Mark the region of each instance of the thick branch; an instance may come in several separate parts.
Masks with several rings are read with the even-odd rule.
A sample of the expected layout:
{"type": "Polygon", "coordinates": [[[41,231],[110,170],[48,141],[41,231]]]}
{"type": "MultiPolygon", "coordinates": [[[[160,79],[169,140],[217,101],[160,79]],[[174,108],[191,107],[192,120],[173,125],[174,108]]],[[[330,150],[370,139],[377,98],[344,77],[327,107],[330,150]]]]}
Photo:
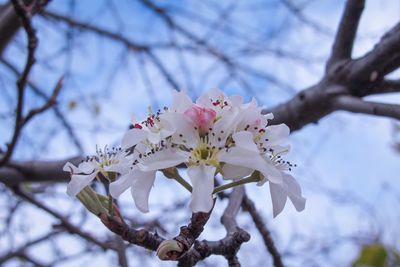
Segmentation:
{"type": "Polygon", "coordinates": [[[105,214],[100,214],[100,218],[103,224],[111,231],[118,235],[124,240],[130,243],[146,248],[150,250],[156,251],[159,246],[165,239],[161,237],[156,233],[154,234],[145,229],[141,229],[137,230],[133,228],[126,224],[116,205],[114,205],[114,213],[111,217],[105,214]]]}
{"type": "Polygon", "coordinates": [[[349,96],[341,96],[336,98],[334,105],[335,109],[339,110],[343,110],[355,113],[361,113],[373,115],[377,116],[381,116],[393,118],[400,120],[400,105],[396,104],[388,104],[362,100],[361,98],[349,96]]]}
{"type": "Polygon", "coordinates": [[[352,50],[354,43],[357,31],[358,26],[365,4],[365,0],[348,0],[345,7],[335,38],[330,57],[327,65],[330,66],[340,60],[345,59],[351,59],[352,50]]]}
{"type": "Polygon", "coordinates": [[[229,198],[228,205],[223,214],[221,220],[227,230],[227,235],[222,239],[218,241],[210,241],[204,240],[195,242],[193,247],[185,254],[182,257],[179,261],[178,266],[182,267],[193,266],[198,262],[213,254],[224,256],[228,261],[229,266],[241,266],[236,256],[237,251],[240,249],[241,244],[250,240],[250,235],[245,231],[237,226],[236,220],[235,218],[239,210],[244,192],[244,188],[241,186],[239,187],[235,187],[229,198]]]}
{"type": "Polygon", "coordinates": [[[372,89],[370,93],[373,94],[393,93],[400,92],[400,79],[396,80],[386,79],[382,81],[372,89]]]}
{"type": "Polygon", "coordinates": [[[11,3],[10,3],[0,6],[0,37],[1,35],[0,42],[0,57],[7,46],[8,44],[16,33],[21,25],[19,21],[19,18],[15,12],[15,11],[11,3]]]}
{"type": "Polygon", "coordinates": [[[332,96],[341,92],[345,91],[345,88],[338,86],[333,86],[325,81],[323,81],[311,87],[301,91],[288,101],[279,105],[278,105],[271,109],[264,110],[263,113],[267,113],[271,112],[275,115],[272,124],[277,124],[284,123],[288,125],[292,132],[300,129],[306,125],[312,123],[317,123],[319,119],[320,119],[332,112],[330,100],[332,96]]]}
{"type": "Polygon", "coordinates": [[[370,52],[358,59],[353,62],[348,67],[348,71],[350,71],[349,77],[354,80],[357,80],[373,82],[382,79],[386,75],[399,68],[400,64],[400,22],[390,30],[390,31],[386,33],[370,52]]]}
{"type": "Polygon", "coordinates": [[[16,162],[12,161],[4,167],[0,168],[0,181],[8,186],[14,186],[26,182],[65,182],[70,180],[70,174],[62,170],[66,162],[70,162],[76,165],[81,162],[85,158],[78,157],[63,160],[55,161],[34,161],[16,162]]]}
{"type": "Polygon", "coordinates": [[[213,208],[208,212],[199,212],[193,213],[189,225],[180,227],[180,234],[171,240],[167,240],[160,245],[157,250],[157,256],[162,260],[175,260],[179,259],[183,255],[191,248],[193,244],[203,231],[205,226],[209,219],[213,209],[213,208]]]}

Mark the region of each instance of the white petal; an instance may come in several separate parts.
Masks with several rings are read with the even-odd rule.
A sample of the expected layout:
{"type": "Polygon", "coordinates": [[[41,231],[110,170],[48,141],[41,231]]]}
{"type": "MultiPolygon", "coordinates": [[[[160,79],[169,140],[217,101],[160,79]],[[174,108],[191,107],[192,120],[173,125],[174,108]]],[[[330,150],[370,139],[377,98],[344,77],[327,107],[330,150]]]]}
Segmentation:
{"type": "Polygon", "coordinates": [[[89,174],[93,173],[96,169],[97,171],[99,167],[99,165],[97,161],[84,161],[78,165],[78,170],[79,168],[80,173],[89,174]]]}
{"type": "Polygon", "coordinates": [[[190,203],[190,207],[194,213],[199,212],[209,212],[213,206],[213,202],[212,193],[214,189],[214,179],[216,167],[212,166],[207,166],[202,164],[198,166],[192,166],[188,168],[187,173],[191,180],[193,189],[192,194],[191,202],[190,203]]]}
{"type": "Polygon", "coordinates": [[[290,133],[290,131],[289,127],[285,124],[280,124],[278,125],[274,125],[266,127],[265,132],[265,138],[268,138],[268,142],[264,143],[268,146],[278,145],[286,141],[290,133]]]}
{"type": "Polygon", "coordinates": [[[264,116],[267,120],[271,120],[275,118],[274,117],[273,113],[266,113],[268,114],[264,114],[264,116]]]}
{"type": "Polygon", "coordinates": [[[147,138],[151,143],[156,144],[160,142],[161,141],[161,137],[160,132],[153,132],[149,130],[147,134],[147,138]]]}
{"type": "Polygon", "coordinates": [[[154,127],[156,128],[149,128],[145,127],[143,128],[147,133],[147,138],[150,142],[154,144],[158,144],[161,140],[166,138],[172,135],[172,134],[176,131],[172,129],[172,127],[167,121],[163,120],[162,119],[163,124],[159,123],[161,124],[157,126],[154,127]]]}
{"type": "Polygon", "coordinates": [[[146,139],[147,135],[147,132],[141,129],[133,128],[135,129],[131,129],[127,132],[125,134],[122,139],[121,143],[121,147],[124,149],[129,148],[137,144],[143,140],[146,139]]]}
{"type": "Polygon", "coordinates": [[[173,112],[177,112],[182,113],[186,110],[191,106],[193,105],[192,101],[188,95],[185,92],[181,91],[179,92],[174,90],[173,92],[172,90],[173,96],[173,100],[170,109],[173,112]]]}
{"type": "Polygon", "coordinates": [[[224,98],[225,99],[226,97],[222,91],[220,89],[216,88],[212,88],[199,97],[196,101],[196,104],[206,107],[215,108],[212,103],[211,100],[216,101],[220,99],[220,98],[224,98]]]}
{"type": "Polygon", "coordinates": [[[233,108],[231,109],[226,111],[226,113],[222,115],[222,117],[216,121],[212,128],[212,130],[216,134],[214,135],[209,136],[210,140],[214,145],[219,146],[224,146],[227,138],[233,132],[236,127],[237,123],[237,117],[239,114],[239,109],[237,108],[233,108]]]}
{"type": "Polygon", "coordinates": [[[225,179],[230,179],[235,180],[243,178],[249,175],[253,172],[253,170],[245,167],[228,164],[224,164],[222,168],[222,172],[224,180],[225,179]]]}
{"type": "Polygon", "coordinates": [[[236,146],[229,149],[228,152],[223,151],[219,157],[220,161],[230,164],[250,168],[248,169],[256,170],[260,171],[269,181],[276,183],[282,183],[282,176],[281,172],[266,159],[262,157],[254,143],[252,135],[250,132],[242,131],[244,132],[235,133],[233,137],[236,146]]]}
{"type": "Polygon", "coordinates": [[[156,171],[150,171],[148,172],[142,172],[138,173],[131,188],[132,197],[133,197],[136,206],[141,212],[146,213],[149,211],[148,204],[148,202],[150,191],[154,183],[156,171]]]}
{"type": "Polygon", "coordinates": [[[68,162],[64,165],[63,170],[64,171],[72,173],[80,173],[80,170],[70,162],[68,162]]]}
{"type": "Polygon", "coordinates": [[[238,147],[244,148],[250,151],[259,152],[259,151],[255,143],[254,144],[253,135],[249,132],[245,131],[241,131],[236,133],[232,136],[235,142],[235,146],[238,147]]]}
{"type": "Polygon", "coordinates": [[[270,191],[273,209],[273,217],[276,217],[283,209],[286,203],[287,198],[287,194],[285,189],[283,185],[275,184],[271,183],[269,184],[270,188],[270,191]]]}
{"type": "Polygon", "coordinates": [[[131,187],[137,174],[136,172],[132,172],[121,176],[115,181],[111,183],[110,182],[109,190],[112,197],[117,198],[125,191],[130,187],[131,187]]]}
{"type": "Polygon", "coordinates": [[[302,194],[300,186],[297,182],[292,176],[288,174],[283,174],[284,181],[287,185],[287,191],[289,198],[298,212],[304,210],[305,206],[306,199],[302,196],[302,194]]]}
{"type": "Polygon", "coordinates": [[[243,97],[238,95],[233,95],[235,96],[230,96],[229,99],[231,103],[232,106],[238,106],[242,105],[243,101],[243,97]]]}
{"type": "Polygon", "coordinates": [[[132,162],[126,158],[126,153],[122,152],[113,157],[111,160],[112,163],[109,165],[102,168],[106,171],[113,172],[123,174],[129,173],[131,165],[132,162]]]}
{"type": "Polygon", "coordinates": [[[195,147],[198,141],[199,137],[198,131],[196,130],[194,125],[190,123],[187,119],[183,114],[171,112],[168,112],[160,115],[160,117],[164,120],[168,121],[175,130],[175,132],[172,136],[172,142],[178,144],[182,144],[188,147],[195,147]]]}
{"type": "Polygon", "coordinates": [[[187,161],[188,157],[186,154],[174,149],[166,149],[164,150],[158,151],[151,155],[143,159],[143,163],[137,166],[143,171],[150,171],[163,169],[176,166],[186,161],[187,161]]]}
{"type": "Polygon", "coordinates": [[[128,162],[122,163],[113,164],[106,166],[104,166],[104,170],[108,172],[113,172],[121,174],[125,174],[129,172],[131,164],[127,161],[128,162]]]}
{"type": "Polygon", "coordinates": [[[94,172],[91,174],[86,175],[84,174],[79,174],[73,175],[71,176],[71,180],[67,186],[67,193],[68,195],[73,197],[77,195],[82,189],[90,184],[92,180],[96,177],[97,173],[98,172],[94,172]]]}

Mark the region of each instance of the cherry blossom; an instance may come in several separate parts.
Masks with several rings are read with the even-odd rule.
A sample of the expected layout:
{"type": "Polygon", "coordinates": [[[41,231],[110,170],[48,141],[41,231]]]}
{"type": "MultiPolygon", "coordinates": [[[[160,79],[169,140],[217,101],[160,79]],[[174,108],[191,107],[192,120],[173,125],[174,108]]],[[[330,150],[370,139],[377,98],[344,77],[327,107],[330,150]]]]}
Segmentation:
{"type": "Polygon", "coordinates": [[[158,171],[172,170],[179,165],[186,165],[186,172],[190,181],[190,185],[175,171],[169,172],[170,176],[191,191],[191,200],[189,205],[193,212],[209,212],[213,206],[213,194],[221,190],[250,182],[256,182],[260,187],[268,181],[269,184],[274,216],[278,215],[284,207],[288,197],[298,211],[304,210],[305,202],[300,187],[290,172],[293,166],[290,162],[283,160],[282,156],[288,152],[290,148],[287,143],[290,130],[285,124],[268,125],[269,120],[273,119],[273,114],[262,114],[262,109],[254,98],[246,104],[240,96],[227,96],[219,89],[212,89],[193,102],[186,93],[173,91],[172,105],[153,114],[150,109],[148,117],[141,121],[134,121],[130,130],[126,132],[121,141],[122,152],[105,158],[94,158],[82,163],[77,168],[69,163],[63,168],[73,174],[67,191],[71,195],[75,195],[92,181],[99,172],[114,172],[120,176],[110,182],[110,196],[117,198],[129,188],[136,206],[141,212],[149,212],[149,196],[158,171]],[[232,182],[216,188],[214,182],[217,174],[221,174],[223,178],[232,182]]]}

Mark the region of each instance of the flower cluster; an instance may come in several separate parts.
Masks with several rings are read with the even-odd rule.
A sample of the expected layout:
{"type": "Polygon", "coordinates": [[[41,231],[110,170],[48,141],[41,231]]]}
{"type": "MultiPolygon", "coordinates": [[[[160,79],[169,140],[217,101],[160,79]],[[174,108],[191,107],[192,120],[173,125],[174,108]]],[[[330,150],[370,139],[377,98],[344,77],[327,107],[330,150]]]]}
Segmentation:
{"type": "Polygon", "coordinates": [[[191,192],[190,208],[195,212],[209,212],[213,206],[213,195],[221,189],[254,181],[259,185],[269,182],[274,217],[284,209],[288,197],[298,211],[304,210],[305,200],[302,196],[300,186],[289,173],[293,166],[290,162],[283,160],[282,156],[288,152],[290,147],[286,144],[290,129],[284,124],[268,126],[268,120],[274,118],[272,114],[263,115],[255,99],[247,103],[243,103],[243,99],[238,96],[227,97],[221,90],[214,89],[201,96],[195,103],[183,92],[173,92],[173,102],[171,106],[148,116],[145,120],[134,122],[131,129],[123,136],[120,150],[105,151],[96,157],[90,158],[76,167],[67,162],[63,170],[71,172],[71,181],[68,186],[68,194],[75,196],[93,180],[101,174],[110,180],[109,191],[112,197],[117,198],[125,191],[130,188],[136,207],[143,212],[148,212],[148,198],[156,176],[156,171],[162,171],[167,177],[177,180],[191,192]],[[176,167],[186,165],[190,184],[180,177],[176,167]],[[216,188],[214,183],[216,174],[221,174],[223,178],[232,182],[216,188]]]}

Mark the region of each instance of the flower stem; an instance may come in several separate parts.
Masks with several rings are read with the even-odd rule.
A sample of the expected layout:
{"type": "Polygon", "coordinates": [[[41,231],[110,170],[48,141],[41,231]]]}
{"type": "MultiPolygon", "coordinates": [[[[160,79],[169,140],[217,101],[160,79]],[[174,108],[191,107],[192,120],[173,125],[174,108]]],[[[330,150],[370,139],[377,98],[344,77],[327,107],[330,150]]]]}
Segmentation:
{"type": "Polygon", "coordinates": [[[249,183],[261,181],[258,175],[251,175],[251,176],[226,184],[219,186],[214,189],[213,194],[218,193],[224,190],[237,186],[249,183]]]}
{"type": "Polygon", "coordinates": [[[110,216],[113,216],[113,199],[111,195],[109,195],[108,198],[108,211],[110,216]]]}
{"type": "Polygon", "coordinates": [[[178,170],[174,167],[170,168],[167,168],[162,170],[163,173],[166,178],[175,180],[179,183],[187,190],[191,193],[192,191],[192,186],[182,178],[179,174],[178,170]]]}
{"type": "Polygon", "coordinates": [[[177,175],[172,179],[174,179],[179,183],[187,190],[191,193],[192,191],[192,186],[178,174],[179,175],[177,175]]]}

